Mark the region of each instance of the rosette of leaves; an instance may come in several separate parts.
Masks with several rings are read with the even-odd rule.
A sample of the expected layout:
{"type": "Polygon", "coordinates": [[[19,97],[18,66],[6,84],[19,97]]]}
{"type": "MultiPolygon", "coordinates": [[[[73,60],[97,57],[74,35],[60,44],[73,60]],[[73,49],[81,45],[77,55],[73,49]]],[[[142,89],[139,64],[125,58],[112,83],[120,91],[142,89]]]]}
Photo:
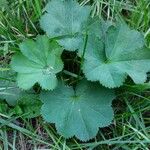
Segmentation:
{"type": "Polygon", "coordinates": [[[61,83],[59,85],[54,91],[44,92],[41,93],[41,99],[43,103],[42,109],[41,112],[43,117],[46,121],[51,123],[55,123],[58,133],[62,134],[64,137],[69,138],[73,136],[75,136],[81,140],[84,141],[88,140],[96,136],[96,135],[98,131],[99,127],[104,127],[110,125],[111,122],[113,118],[112,101],[115,97],[113,90],[107,89],[103,87],[96,83],[86,82],[88,81],[83,81],[76,86],[75,90],[74,91],[73,87],[68,87],[61,83]]]}
{"type": "Polygon", "coordinates": [[[77,50],[82,42],[83,38],[82,35],[84,31],[85,26],[90,14],[90,7],[88,6],[80,6],[76,0],[62,0],[64,1],[57,0],[53,0],[49,2],[45,8],[45,14],[42,16],[40,21],[41,27],[46,33],[50,38],[56,38],[59,44],[65,48],[67,50],[72,51],[77,50]]]}
{"type": "Polygon", "coordinates": [[[38,36],[36,41],[30,40],[26,40],[20,44],[20,48],[21,52],[17,53],[13,58],[11,64],[12,68],[18,73],[17,78],[17,82],[20,88],[25,89],[30,89],[35,83],[39,83],[44,90],[55,90],[53,91],[42,92],[40,97],[43,103],[41,112],[44,119],[48,122],[55,123],[58,133],[62,134],[64,137],[68,138],[75,136],[81,140],[85,141],[95,137],[98,131],[99,127],[104,127],[109,125],[113,119],[112,100],[115,98],[113,90],[105,87],[113,88],[121,86],[125,80],[127,76],[130,76],[134,82],[140,84],[146,81],[146,74],[150,69],[150,51],[147,47],[146,49],[143,35],[137,31],[131,29],[124,24],[120,24],[115,26],[109,22],[105,22],[96,18],[92,19],[90,17],[90,8],[87,6],[82,7],[74,0],[51,0],[47,5],[45,9],[45,13],[41,18],[40,23],[42,28],[49,37],[45,36],[38,36]],[[62,48],[58,45],[62,45],[66,50],[72,51],[79,50],[78,54],[81,59],[81,66],[87,79],[91,81],[99,81],[104,87],[99,84],[97,82],[91,83],[92,82],[83,81],[74,88],[65,86],[64,84],[60,83],[56,89],[57,81],[56,75],[63,69],[63,63],[61,59],[62,48]],[[56,40],[59,44],[58,44],[53,40],[56,40]]]}
{"type": "Polygon", "coordinates": [[[91,81],[98,81],[103,85],[107,87],[112,88],[122,86],[127,76],[130,76],[135,83],[140,84],[145,82],[147,77],[147,72],[150,71],[150,49],[149,49],[145,47],[144,36],[140,33],[138,31],[132,30],[127,26],[124,24],[120,24],[116,26],[110,26],[103,37],[101,39],[94,36],[89,36],[89,37],[86,48],[84,57],[85,59],[83,67],[83,71],[87,79],[91,81]]]}
{"type": "Polygon", "coordinates": [[[21,52],[18,53],[13,56],[11,63],[12,69],[18,73],[17,78],[17,82],[19,87],[26,90],[31,88],[35,83],[39,83],[43,89],[49,90],[53,90],[56,87],[57,83],[57,79],[56,74],[62,70],[63,68],[63,63],[61,59],[62,48],[54,41],[50,42],[47,36],[38,36],[35,41],[29,39],[23,42],[19,45],[21,52]]]}

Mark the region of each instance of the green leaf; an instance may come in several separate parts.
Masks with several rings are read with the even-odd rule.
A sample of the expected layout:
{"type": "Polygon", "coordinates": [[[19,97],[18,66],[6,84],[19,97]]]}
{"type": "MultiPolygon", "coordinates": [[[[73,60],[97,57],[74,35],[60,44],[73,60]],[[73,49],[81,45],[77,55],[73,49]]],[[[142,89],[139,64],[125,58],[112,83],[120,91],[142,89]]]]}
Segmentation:
{"type": "Polygon", "coordinates": [[[129,29],[126,25],[123,24],[116,27],[112,26],[108,29],[104,38],[103,39],[99,39],[93,36],[94,37],[89,37],[89,38],[85,54],[85,61],[83,67],[83,71],[88,80],[93,81],[98,81],[103,85],[110,88],[118,87],[122,85],[125,80],[127,75],[128,75],[132,78],[135,83],[140,84],[145,82],[147,77],[146,73],[150,70],[150,50],[144,47],[144,38],[142,34],[137,31],[129,29]]]}
{"type": "Polygon", "coordinates": [[[38,36],[36,40],[36,41],[31,40],[27,40],[20,44],[20,47],[21,53],[16,54],[12,59],[11,65],[14,71],[18,72],[17,81],[19,87],[26,90],[31,88],[35,83],[39,83],[43,89],[49,90],[53,90],[56,86],[57,85],[57,81],[56,74],[62,70],[63,68],[63,63],[61,59],[62,48],[58,46],[58,45],[55,41],[49,42],[49,41],[48,37],[44,36],[38,36]]]}
{"type": "Polygon", "coordinates": [[[76,90],[75,91],[72,87],[68,87],[60,83],[58,88],[56,89],[52,92],[42,92],[40,97],[41,97],[42,102],[44,103],[41,111],[42,115],[46,121],[51,123],[55,123],[57,129],[59,133],[63,135],[64,137],[69,138],[75,135],[78,138],[83,141],[89,140],[90,139],[96,136],[99,127],[103,127],[108,126],[111,122],[113,118],[112,101],[115,98],[113,90],[107,89],[103,87],[96,83],[91,83],[86,81],[82,81],[76,88],[76,90]]]}
{"type": "Polygon", "coordinates": [[[46,12],[42,17],[40,21],[41,27],[47,34],[50,38],[54,38],[61,37],[64,39],[59,39],[58,41],[61,46],[68,50],[73,51],[79,48],[79,44],[80,45],[82,41],[82,37],[81,35],[86,22],[89,16],[90,12],[90,8],[87,6],[82,7],[75,1],[77,0],[66,0],[62,1],[58,0],[51,0],[47,5],[45,9],[46,12]]]}

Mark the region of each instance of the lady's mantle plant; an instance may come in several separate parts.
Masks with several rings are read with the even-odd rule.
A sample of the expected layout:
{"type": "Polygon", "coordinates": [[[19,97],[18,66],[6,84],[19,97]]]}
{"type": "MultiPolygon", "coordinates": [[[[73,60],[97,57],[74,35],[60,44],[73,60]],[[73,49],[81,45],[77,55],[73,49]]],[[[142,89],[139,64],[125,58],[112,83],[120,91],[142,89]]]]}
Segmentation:
{"type": "Polygon", "coordinates": [[[53,90],[56,87],[57,83],[56,73],[60,72],[63,68],[63,63],[60,57],[62,52],[62,48],[54,41],[49,42],[49,41],[48,37],[44,36],[38,36],[35,41],[31,40],[27,40],[20,44],[20,48],[21,52],[16,54],[13,58],[12,61],[12,67],[14,71],[18,72],[17,81],[19,87],[26,90],[31,88],[35,83],[39,83],[43,89],[49,90],[53,90]]]}
{"type": "MultiPolygon", "coordinates": [[[[104,127],[110,125],[113,118],[112,101],[115,97],[114,90],[111,88],[120,87],[124,83],[127,76],[129,76],[136,84],[144,83],[147,77],[146,74],[150,69],[150,50],[146,48],[143,35],[137,31],[130,29],[127,25],[120,23],[114,24],[90,17],[90,6],[81,7],[75,0],[66,0],[62,1],[58,0],[51,0],[45,8],[45,12],[40,21],[41,27],[46,33],[47,35],[41,35],[36,38],[36,40],[26,40],[20,44],[20,52],[13,56],[11,64],[13,70],[17,72],[17,82],[19,87],[26,90],[31,88],[35,83],[39,83],[40,87],[48,91],[42,91],[40,97],[43,103],[41,110],[41,114],[46,121],[51,123],[55,123],[58,132],[67,138],[75,136],[81,140],[84,141],[88,140],[96,136],[99,127],[104,127]],[[57,74],[63,70],[63,62],[61,59],[61,55],[64,49],[70,51],[76,51],[78,56],[81,58],[81,67],[86,79],[78,81],[76,88],[67,86],[61,81],[57,82],[57,74]],[[89,81],[99,81],[97,82],[91,82],[89,81]]],[[[83,76],[79,70],[79,75],[83,76]]]]}

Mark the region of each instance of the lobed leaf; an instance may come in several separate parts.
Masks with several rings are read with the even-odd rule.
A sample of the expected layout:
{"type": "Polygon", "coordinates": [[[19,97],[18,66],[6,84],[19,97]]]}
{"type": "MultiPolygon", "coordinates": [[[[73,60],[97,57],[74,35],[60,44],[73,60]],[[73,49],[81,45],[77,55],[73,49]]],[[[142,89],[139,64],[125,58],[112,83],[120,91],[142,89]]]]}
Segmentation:
{"type": "Polygon", "coordinates": [[[41,97],[42,102],[44,103],[41,110],[42,115],[46,121],[51,123],[55,123],[57,129],[60,134],[67,138],[74,136],[74,135],[81,140],[84,141],[88,140],[96,136],[99,127],[103,127],[108,126],[111,122],[113,118],[112,101],[115,98],[113,90],[107,89],[103,87],[96,83],[91,83],[86,81],[82,81],[76,88],[75,92],[72,87],[68,87],[60,83],[59,85],[54,91],[50,92],[42,92],[40,97],[41,97]]]}
{"type": "Polygon", "coordinates": [[[76,1],[77,0],[66,0],[62,1],[58,0],[51,0],[47,5],[45,9],[46,12],[42,17],[40,21],[41,27],[47,34],[50,38],[58,38],[56,37],[63,38],[58,40],[58,43],[66,49],[72,51],[77,50],[82,42],[82,37],[81,35],[83,31],[85,25],[88,19],[90,12],[90,7],[86,6],[83,7],[79,5],[76,1]]]}
{"type": "Polygon", "coordinates": [[[63,68],[63,63],[60,57],[62,52],[62,48],[58,46],[58,45],[55,41],[49,42],[49,41],[48,37],[44,36],[38,36],[36,40],[36,41],[31,40],[27,40],[20,44],[20,47],[21,53],[16,54],[12,59],[11,65],[14,71],[18,72],[17,81],[19,87],[26,90],[31,88],[35,83],[39,83],[43,89],[49,90],[53,90],[56,86],[57,85],[57,81],[56,74],[62,70],[63,68]]]}
{"type": "Polygon", "coordinates": [[[116,27],[113,26],[109,27],[106,33],[105,38],[101,39],[99,39],[96,37],[89,37],[89,39],[86,50],[85,57],[85,61],[83,67],[83,71],[88,80],[93,81],[98,81],[103,85],[110,88],[118,87],[122,85],[125,80],[127,75],[128,75],[132,78],[135,83],[140,84],[145,82],[147,77],[146,73],[150,70],[150,50],[145,47],[144,38],[142,34],[137,31],[129,29],[126,25],[122,24],[116,27]]]}

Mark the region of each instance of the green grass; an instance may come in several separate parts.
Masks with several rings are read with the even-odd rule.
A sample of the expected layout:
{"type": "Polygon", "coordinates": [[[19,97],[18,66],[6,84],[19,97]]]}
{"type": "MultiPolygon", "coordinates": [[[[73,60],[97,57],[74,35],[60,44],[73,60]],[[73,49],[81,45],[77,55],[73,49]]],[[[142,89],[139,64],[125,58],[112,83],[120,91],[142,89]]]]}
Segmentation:
{"type": "MultiPolygon", "coordinates": [[[[95,149],[96,150],[149,150],[150,146],[150,90],[146,88],[143,92],[133,89],[129,92],[118,95],[118,98],[112,103],[116,114],[112,125],[100,130],[96,138],[86,143],[79,141],[74,138],[67,140],[58,135],[53,124],[48,124],[43,121],[41,117],[38,117],[34,119],[26,119],[22,116],[15,116],[5,113],[0,113],[0,150],[32,150],[42,149],[65,150],[73,150],[71,149],[82,150],[86,149],[89,150],[95,149]]],[[[33,38],[44,32],[40,29],[38,21],[42,13],[44,7],[47,1],[45,0],[8,0],[9,3],[4,5],[1,9],[0,14],[0,72],[9,69],[8,63],[12,54],[18,50],[18,43],[27,38],[33,38]]],[[[106,19],[114,21],[118,18],[128,23],[131,27],[143,32],[147,40],[147,44],[150,48],[150,0],[80,0],[80,4],[84,5],[88,4],[92,5],[92,16],[98,15],[100,17],[102,16],[106,19]]]]}

